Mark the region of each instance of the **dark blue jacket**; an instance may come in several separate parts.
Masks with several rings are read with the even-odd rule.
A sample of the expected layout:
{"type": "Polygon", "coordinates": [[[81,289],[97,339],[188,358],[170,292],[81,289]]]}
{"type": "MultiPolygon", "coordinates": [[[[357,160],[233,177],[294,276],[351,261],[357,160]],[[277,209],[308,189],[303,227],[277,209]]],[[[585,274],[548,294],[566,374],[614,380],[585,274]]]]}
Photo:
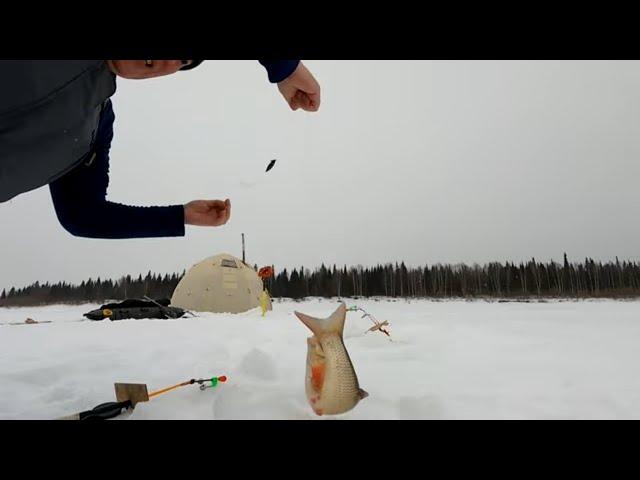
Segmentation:
{"type": "MultiPolygon", "coordinates": [[[[157,207],[143,207],[123,205],[106,200],[106,196],[109,179],[109,152],[113,135],[113,126],[115,118],[110,99],[103,106],[93,148],[87,160],[62,177],[49,184],[51,194],[57,216],[63,227],[73,235],[81,237],[112,239],[154,237],[170,237],[183,236],[185,232],[183,205],[176,205],[157,207]]],[[[300,61],[259,61],[267,70],[269,79],[273,84],[283,80],[292,74],[300,61]]]]}
{"type": "Polygon", "coordinates": [[[44,186],[61,177],[85,161],[92,147],[104,102],[113,95],[116,89],[116,77],[108,68],[105,60],[0,60],[0,203],[7,201],[18,195],[44,186]]]}

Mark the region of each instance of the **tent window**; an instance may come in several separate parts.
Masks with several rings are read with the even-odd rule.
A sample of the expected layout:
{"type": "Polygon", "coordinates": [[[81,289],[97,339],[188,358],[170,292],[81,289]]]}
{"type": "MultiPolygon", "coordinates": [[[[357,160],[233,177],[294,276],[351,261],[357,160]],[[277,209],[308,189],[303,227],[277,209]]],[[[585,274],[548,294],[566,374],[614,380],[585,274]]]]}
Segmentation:
{"type": "Polygon", "coordinates": [[[238,268],[235,262],[235,261],[227,259],[223,259],[221,264],[223,267],[238,268]]]}

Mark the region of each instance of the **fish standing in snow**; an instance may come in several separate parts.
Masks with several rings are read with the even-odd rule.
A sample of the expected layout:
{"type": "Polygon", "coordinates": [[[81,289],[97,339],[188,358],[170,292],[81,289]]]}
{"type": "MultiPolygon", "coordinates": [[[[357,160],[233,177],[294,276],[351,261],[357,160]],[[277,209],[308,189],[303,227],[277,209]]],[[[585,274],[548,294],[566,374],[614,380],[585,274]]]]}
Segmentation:
{"type": "Polygon", "coordinates": [[[327,319],[319,319],[297,312],[293,313],[315,334],[307,340],[307,351],[305,388],[308,401],[317,415],[344,413],[354,408],[358,402],[368,396],[367,392],[361,389],[353,366],[343,341],[343,333],[346,316],[346,305],[342,302],[337,310],[327,319]]]}

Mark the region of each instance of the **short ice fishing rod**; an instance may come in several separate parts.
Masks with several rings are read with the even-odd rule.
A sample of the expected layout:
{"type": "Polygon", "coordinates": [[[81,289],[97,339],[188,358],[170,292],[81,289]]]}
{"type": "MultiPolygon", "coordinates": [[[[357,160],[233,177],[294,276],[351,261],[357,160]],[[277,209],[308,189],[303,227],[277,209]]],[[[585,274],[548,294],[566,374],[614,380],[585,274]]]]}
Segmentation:
{"type": "Polygon", "coordinates": [[[104,420],[114,418],[120,415],[123,410],[134,409],[136,404],[142,402],[147,402],[152,398],[162,394],[187,385],[199,384],[201,391],[211,388],[215,388],[219,383],[223,383],[227,381],[227,376],[221,376],[204,379],[193,379],[149,393],[148,393],[146,384],[115,383],[116,398],[117,402],[109,402],[98,405],[92,409],[74,414],[69,416],[59,418],[59,420],[104,420]]]}

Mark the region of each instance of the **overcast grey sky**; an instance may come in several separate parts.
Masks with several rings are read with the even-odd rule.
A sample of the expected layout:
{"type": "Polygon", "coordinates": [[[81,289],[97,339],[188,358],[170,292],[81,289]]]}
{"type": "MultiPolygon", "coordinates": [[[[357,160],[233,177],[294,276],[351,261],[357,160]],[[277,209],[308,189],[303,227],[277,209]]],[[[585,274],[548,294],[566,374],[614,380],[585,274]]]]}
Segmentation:
{"type": "Polygon", "coordinates": [[[314,267],[322,262],[352,265],[404,260],[410,265],[440,262],[518,261],[530,258],[561,260],[564,250],[575,262],[584,258],[639,260],[640,230],[640,61],[305,61],[322,86],[323,102],[319,113],[291,112],[257,61],[208,61],[196,70],[164,78],[140,81],[121,80],[113,100],[117,120],[111,153],[110,200],[139,205],[167,205],[202,198],[231,198],[232,220],[222,228],[187,227],[186,237],[167,239],[96,240],[71,237],[57,222],[47,188],[24,194],[0,206],[0,287],[22,286],[35,281],[81,281],[89,277],[116,278],[124,274],[181,271],[208,256],[224,251],[241,257],[241,232],[246,234],[247,258],[251,263],[314,267]],[[263,171],[271,158],[279,159],[275,167],[267,174],[263,171]]]}

